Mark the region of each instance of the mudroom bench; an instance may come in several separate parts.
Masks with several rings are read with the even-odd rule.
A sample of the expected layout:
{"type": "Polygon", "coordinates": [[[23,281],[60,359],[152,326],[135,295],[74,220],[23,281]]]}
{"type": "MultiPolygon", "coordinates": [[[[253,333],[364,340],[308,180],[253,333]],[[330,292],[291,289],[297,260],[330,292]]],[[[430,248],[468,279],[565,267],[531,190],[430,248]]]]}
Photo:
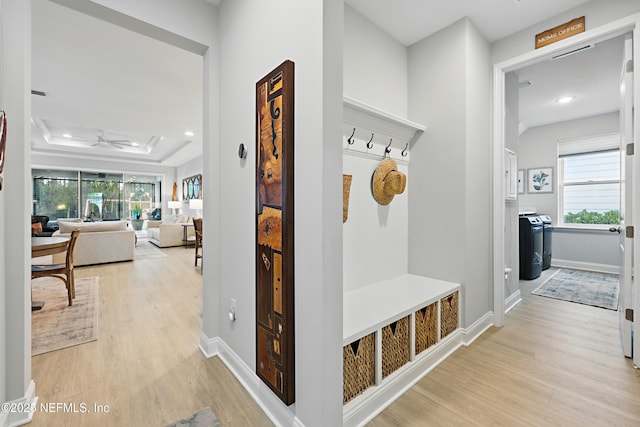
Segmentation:
{"type": "Polygon", "coordinates": [[[352,290],[344,293],[343,302],[343,425],[360,425],[377,413],[407,387],[413,383],[459,346],[459,318],[460,284],[408,274],[352,290]]]}

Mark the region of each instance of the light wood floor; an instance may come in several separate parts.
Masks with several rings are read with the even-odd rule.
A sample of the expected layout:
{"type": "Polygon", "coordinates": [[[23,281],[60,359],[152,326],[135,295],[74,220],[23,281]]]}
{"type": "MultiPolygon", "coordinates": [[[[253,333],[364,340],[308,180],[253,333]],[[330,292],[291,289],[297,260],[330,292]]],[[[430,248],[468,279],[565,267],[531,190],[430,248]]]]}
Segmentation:
{"type": "MultiPolygon", "coordinates": [[[[193,266],[193,248],[162,249],[169,257],[76,269],[77,277],[99,276],[99,333],[97,341],[33,357],[32,373],[40,403],[58,403],[75,404],[77,410],[81,411],[83,402],[91,413],[66,412],[50,413],[36,412],[31,426],[165,426],[209,405],[224,426],[271,426],[270,421],[231,373],[217,357],[206,359],[198,349],[201,328],[202,280],[200,269],[193,266]],[[109,413],[94,413],[94,404],[108,406],[109,413]]],[[[62,284],[59,291],[66,293],[62,284]]]]}
{"type": "MultiPolygon", "coordinates": [[[[32,357],[32,373],[40,403],[86,404],[91,411],[94,404],[109,406],[109,413],[35,413],[32,426],[164,426],[209,405],[224,426],[268,426],[270,421],[218,358],[206,359],[197,348],[201,326],[201,274],[193,265],[193,250],[180,248],[163,249],[170,257],[77,269],[78,277],[99,276],[99,341],[32,357]]],[[[640,426],[640,373],[620,353],[616,312],[530,295],[541,279],[523,284],[523,301],[507,315],[507,327],[489,330],[469,347],[462,347],[371,422],[369,426],[559,426],[640,426]]]]}
{"type": "Polygon", "coordinates": [[[640,426],[640,371],[634,369],[631,361],[622,357],[617,321],[617,313],[613,311],[531,295],[530,293],[544,278],[524,283],[522,291],[523,301],[507,314],[506,327],[490,329],[469,347],[462,347],[396,401],[370,423],[370,427],[387,426],[640,426]]]}

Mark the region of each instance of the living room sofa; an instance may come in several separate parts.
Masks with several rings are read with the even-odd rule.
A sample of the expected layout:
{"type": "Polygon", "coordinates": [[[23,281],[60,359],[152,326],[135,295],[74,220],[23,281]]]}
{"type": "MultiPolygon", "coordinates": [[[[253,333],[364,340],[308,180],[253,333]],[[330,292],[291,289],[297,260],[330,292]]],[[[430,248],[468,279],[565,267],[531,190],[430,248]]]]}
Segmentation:
{"type": "Polygon", "coordinates": [[[195,234],[192,217],[184,215],[178,216],[167,216],[163,221],[155,221],[149,220],[147,226],[147,235],[150,242],[157,246],[162,248],[176,246],[182,246],[189,242],[193,243],[195,240],[195,234]],[[186,228],[186,238],[187,242],[185,242],[185,226],[186,228]]]}
{"type": "MultiPolygon", "coordinates": [[[[74,251],[74,266],[80,266],[133,260],[136,238],[135,231],[128,227],[127,221],[83,222],[78,218],[77,220],[69,220],[59,221],[59,230],[53,233],[53,236],[70,237],[71,232],[75,229],[81,230],[74,251]]],[[[64,262],[64,253],[54,255],[54,262],[64,262]]]]}

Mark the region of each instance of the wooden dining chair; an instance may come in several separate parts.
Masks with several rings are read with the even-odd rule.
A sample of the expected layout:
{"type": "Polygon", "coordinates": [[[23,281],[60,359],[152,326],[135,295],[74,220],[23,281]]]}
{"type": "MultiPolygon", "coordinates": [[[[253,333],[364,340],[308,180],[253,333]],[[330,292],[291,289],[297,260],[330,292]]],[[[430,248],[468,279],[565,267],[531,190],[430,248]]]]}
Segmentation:
{"type": "Polygon", "coordinates": [[[78,236],[80,232],[77,230],[73,230],[67,247],[65,263],[56,264],[32,265],[31,270],[31,278],[48,277],[50,276],[58,278],[64,282],[66,286],[68,295],[69,306],[72,306],[72,301],[75,296],[74,271],[73,260],[73,253],[78,236]]]}
{"type": "MultiPolygon", "coordinates": [[[[194,265],[197,266],[198,260],[203,258],[202,253],[202,218],[193,218],[194,227],[195,233],[195,261],[194,265]]],[[[203,265],[201,260],[201,269],[202,271],[203,265]]]]}

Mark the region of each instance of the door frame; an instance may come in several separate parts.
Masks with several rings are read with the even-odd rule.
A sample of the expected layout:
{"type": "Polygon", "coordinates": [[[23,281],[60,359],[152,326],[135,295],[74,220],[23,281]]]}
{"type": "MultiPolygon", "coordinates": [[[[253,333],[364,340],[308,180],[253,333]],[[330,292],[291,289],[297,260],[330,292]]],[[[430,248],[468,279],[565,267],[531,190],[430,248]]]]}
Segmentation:
{"type": "MultiPolygon", "coordinates": [[[[507,73],[518,70],[556,55],[568,52],[586,44],[603,41],[629,32],[633,32],[634,46],[634,59],[640,58],[640,12],[601,26],[564,40],[495,64],[493,68],[492,94],[493,116],[492,130],[493,140],[492,160],[493,168],[492,176],[493,196],[492,206],[493,222],[493,281],[494,285],[493,324],[498,327],[505,326],[505,291],[504,287],[505,269],[505,191],[503,183],[505,136],[505,77],[507,73]]],[[[634,216],[632,224],[640,226],[639,197],[634,197],[634,216]]],[[[634,265],[640,266],[640,238],[635,238],[634,243],[634,265]]],[[[634,103],[640,100],[640,86],[637,71],[634,75],[634,103]]],[[[638,156],[634,156],[634,182],[638,183],[639,165],[638,156]]],[[[640,132],[639,111],[636,107],[633,118],[635,129],[640,132]]],[[[636,292],[634,304],[635,309],[640,307],[640,292],[636,292]]],[[[634,327],[634,336],[640,336],[640,322],[636,321],[634,327]]],[[[640,340],[635,340],[635,355],[640,354],[640,340]]],[[[640,311],[635,315],[640,316],[640,311]]]]}

